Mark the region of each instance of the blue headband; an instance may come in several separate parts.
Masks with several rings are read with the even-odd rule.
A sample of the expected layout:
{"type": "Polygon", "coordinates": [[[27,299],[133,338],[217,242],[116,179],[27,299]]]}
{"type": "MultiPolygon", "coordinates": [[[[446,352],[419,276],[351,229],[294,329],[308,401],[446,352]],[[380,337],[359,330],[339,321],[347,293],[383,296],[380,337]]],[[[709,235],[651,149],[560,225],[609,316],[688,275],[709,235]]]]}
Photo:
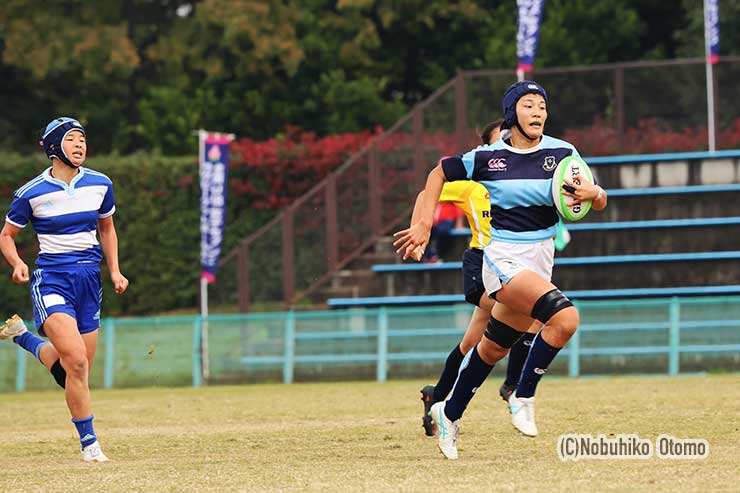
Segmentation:
{"type": "Polygon", "coordinates": [[[84,136],[86,133],[84,128],[77,120],[66,117],[62,117],[53,120],[48,124],[42,137],[41,143],[45,152],[49,159],[56,157],[69,166],[76,168],[69,160],[62,147],[62,142],[67,134],[72,131],[80,131],[84,136]]]}

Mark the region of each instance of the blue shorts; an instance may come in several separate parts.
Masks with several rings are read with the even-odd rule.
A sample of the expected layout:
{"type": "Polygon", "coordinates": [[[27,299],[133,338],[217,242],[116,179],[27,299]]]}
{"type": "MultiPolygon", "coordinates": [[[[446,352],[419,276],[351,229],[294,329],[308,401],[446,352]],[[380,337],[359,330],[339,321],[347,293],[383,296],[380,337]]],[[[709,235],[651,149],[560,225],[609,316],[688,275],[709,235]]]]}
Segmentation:
{"type": "Polygon", "coordinates": [[[52,313],[65,313],[76,319],[79,332],[83,334],[97,330],[100,324],[100,310],[102,299],[102,291],[99,267],[95,264],[91,264],[90,268],[78,267],[67,269],[36,269],[31,276],[31,296],[33,304],[35,323],[40,335],[44,335],[43,324],[52,313]]]}
{"type": "Polygon", "coordinates": [[[462,262],[463,286],[466,301],[472,305],[479,306],[482,295],[486,292],[484,287],[482,275],[483,253],[483,249],[473,248],[465,249],[462,262]]]}

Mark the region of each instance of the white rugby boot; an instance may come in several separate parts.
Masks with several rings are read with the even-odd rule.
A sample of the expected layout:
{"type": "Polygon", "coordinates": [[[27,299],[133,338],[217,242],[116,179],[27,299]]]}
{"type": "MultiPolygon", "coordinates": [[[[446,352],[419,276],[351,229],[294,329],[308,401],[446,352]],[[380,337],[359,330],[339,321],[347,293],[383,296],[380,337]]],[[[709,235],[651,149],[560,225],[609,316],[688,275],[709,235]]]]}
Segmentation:
{"type": "Polygon", "coordinates": [[[460,430],[460,420],[452,421],[446,417],[444,413],[445,401],[435,403],[431,408],[430,414],[437,428],[438,438],[438,446],[440,450],[447,459],[454,460],[458,459],[458,453],[456,445],[457,438],[460,430]]]}
{"type": "Polygon", "coordinates": [[[91,444],[82,449],[81,457],[84,462],[105,462],[109,460],[102,451],[100,446],[97,440],[91,444]]]}
{"type": "Polygon", "coordinates": [[[515,390],[510,396],[508,401],[512,419],[513,426],[519,431],[526,436],[535,437],[538,433],[537,427],[535,423],[534,397],[524,398],[518,397],[515,390]]]}
{"type": "Polygon", "coordinates": [[[5,322],[0,328],[0,339],[11,339],[14,337],[19,336],[28,331],[22,319],[16,314],[15,314],[5,321],[5,322]]]}

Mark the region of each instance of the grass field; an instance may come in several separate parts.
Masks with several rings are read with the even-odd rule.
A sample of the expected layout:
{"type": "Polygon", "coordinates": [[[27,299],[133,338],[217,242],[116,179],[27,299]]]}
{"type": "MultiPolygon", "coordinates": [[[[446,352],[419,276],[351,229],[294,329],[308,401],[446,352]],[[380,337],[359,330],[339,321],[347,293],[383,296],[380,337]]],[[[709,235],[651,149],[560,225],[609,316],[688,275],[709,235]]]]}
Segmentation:
{"type": "Polygon", "coordinates": [[[424,437],[420,422],[419,381],[242,386],[202,388],[163,388],[99,391],[93,393],[96,429],[111,463],[87,465],[79,461],[76,436],[60,391],[0,395],[2,469],[0,491],[220,491],[245,490],[418,491],[599,491],[604,490],[737,491],[740,474],[740,374],[711,376],[610,378],[577,380],[545,379],[538,392],[539,437],[532,439],[518,435],[511,426],[507,410],[496,394],[499,381],[491,379],[482,387],[463,420],[459,461],[445,461],[436,448],[436,439],[424,437]],[[708,460],[598,460],[561,463],[556,452],[557,436],[564,433],[634,433],[653,441],[661,432],[683,438],[705,438],[711,446],[708,460]]]}

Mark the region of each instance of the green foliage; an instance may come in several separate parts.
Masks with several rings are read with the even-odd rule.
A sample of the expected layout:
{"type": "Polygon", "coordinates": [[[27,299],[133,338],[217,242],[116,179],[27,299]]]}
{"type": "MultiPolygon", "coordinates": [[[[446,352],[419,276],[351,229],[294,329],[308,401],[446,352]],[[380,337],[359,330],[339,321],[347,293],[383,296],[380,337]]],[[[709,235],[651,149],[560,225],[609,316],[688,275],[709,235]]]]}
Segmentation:
{"type": "MultiPolygon", "coordinates": [[[[681,0],[681,8],[685,13],[685,22],[673,34],[677,47],[677,56],[684,56],[703,57],[705,52],[704,35],[704,22],[703,3],[689,0],[681,0]]],[[[740,32],[738,28],[740,21],[740,0],[720,0],[719,5],[720,21],[720,54],[722,55],[736,52],[737,48],[740,44],[740,32]]]]}
{"type": "MultiPolygon", "coordinates": [[[[119,251],[121,270],[131,283],[127,292],[120,297],[114,293],[103,263],[104,317],[154,313],[196,306],[200,270],[199,193],[197,160],[193,157],[175,158],[140,153],[125,157],[103,156],[90,159],[86,165],[107,175],[113,180],[117,206],[114,217],[119,239],[119,251]]],[[[0,209],[6,213],[14,191],[42,171],[46,165],[44,158],[4,154],[0,158],[0,209]]],[[[273,212],[250,212],[251,198],[242,196],[228,201],[224,252],[228,252],[240,238],[252,231],[273,212]]],[[[2,261],[0,313],[18,312],[27,317],[32,317],[28,285],[19,286],[12,283],[8,264],[2,261]]],[[[22,257],[32,270],[37,252],[37,239],[32,227],[28,226],[18,236],[17,243],[22,257]]]]}
{"type": "MultiPolygon", "coordinates": [[[[5,0],[0,11],[0,68],[4,78],[0,88],[0,146],[24,154],[34,149],[38,131],[52,118],[64,113],[79,118],[90,130],[96,153],[145,151],[176,155],[193,154],[196,144],[190,133],[194,128],[211,128],[263,141],[291,124],[322,135],[387,127],[460,70],[515,68],[516,1],[444,0],[203,0],[187,3],[158,0],[110,0],[105,2],[5,0]]],[[[535,67],[545,67],[701,55],[704,47],[701,1],[666,2],[661,0],[547,0],[535,67]]],[[[740,46],[740,0],[721,0],[721,54],[735,54],[740,46]]]]}
{"type": "Polygon", "coordinates": [[[319,83],[312,87],[313,93],[307,105],[319,112],[324,108],[330,107],[335,109],[331,114],[327,115],[324,129],[327,133],[336,134],[344,132],[355,132],[370,128],[376,125],[389,126],[404,114],[406,109],[405,105],[399,101],[386,101],[382,98],[381,94],[387,84],[387,80],[379,80],[364,76],[358,79],[349,80],[343,70],[337,69],[321,75],[319,83]]]}

